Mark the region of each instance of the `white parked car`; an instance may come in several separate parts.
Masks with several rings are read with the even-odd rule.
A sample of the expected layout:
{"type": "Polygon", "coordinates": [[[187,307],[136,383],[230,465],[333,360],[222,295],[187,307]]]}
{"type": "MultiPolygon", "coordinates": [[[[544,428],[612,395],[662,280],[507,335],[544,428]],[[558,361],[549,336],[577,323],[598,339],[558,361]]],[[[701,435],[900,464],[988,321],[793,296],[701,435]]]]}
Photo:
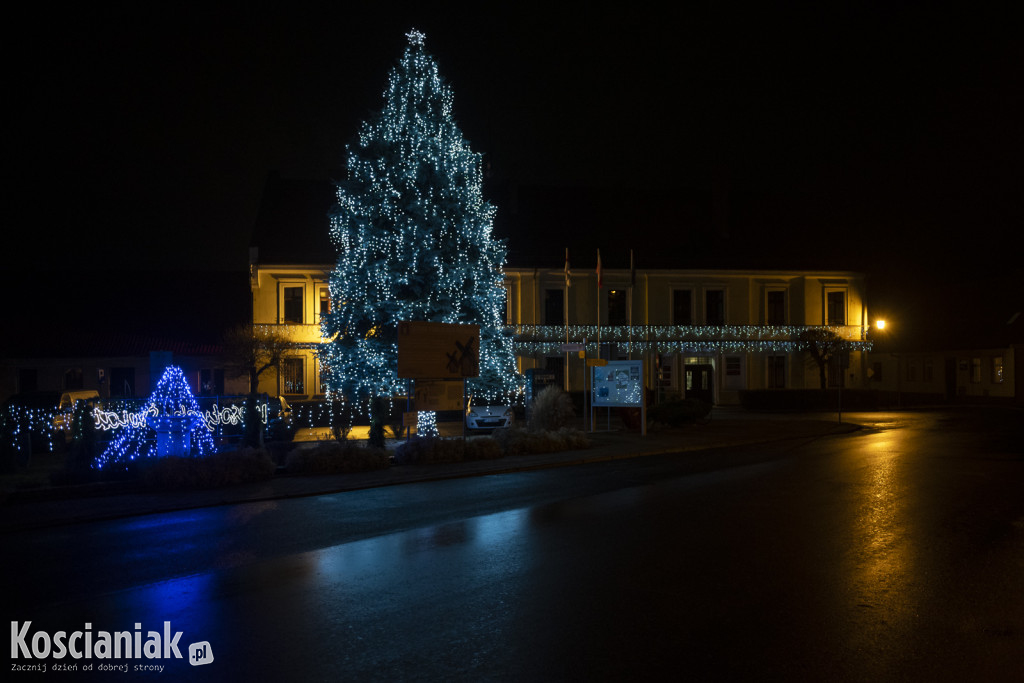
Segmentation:
{"type": "Polygon", "coordinates": [[[467,402],[466,417],[466,428],[473,430],[492,430],[498,428],[511,427],[514,422],[514,407],[506,405],[473,405],[471,397],[467,402]]]}

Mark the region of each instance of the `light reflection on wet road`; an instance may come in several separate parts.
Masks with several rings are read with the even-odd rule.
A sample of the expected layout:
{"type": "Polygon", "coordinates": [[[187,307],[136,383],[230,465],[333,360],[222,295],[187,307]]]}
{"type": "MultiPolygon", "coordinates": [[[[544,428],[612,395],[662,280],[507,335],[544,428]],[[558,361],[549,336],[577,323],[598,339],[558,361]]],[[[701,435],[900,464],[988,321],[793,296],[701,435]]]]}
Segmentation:
{"type": "MultiPolygon", "coordinates": [[[[216,663],[192,669],[178,661],[174,671],[191,678],[281,680],[558,680],[696,676],[704,680],[963,680],[1011,680],[1024,652],[1024,464],[1019,455],[979,451],[971,430],[942,428],[941,419],[924,414],[873,415],[877,425],[857,435],[777,445],[755,462],[686,476],[678,475],[678,457],[402,487],[386,492],[343,494],[345,502],[313,499],[256,504],[94,525],[63,537],[73,545],[77,536],[114,551],[113,534],[131,534],[141,559],[125,582],[88,580],[50,598],[32,597],[22,613],[42,624],[73,629],[82,619],[118,629],[170,620],[186,641],[209,640],[216,663]],[[306,528],[345,526],[338,506],[382,501],[385,495],[396,529],[389,532],[347,531],[351,539],[329,543],[306,528]],[[521,488],[535,491],[532,504],[467,515],[474,496],[487,501],[521,488]],[[409,508],[453,506],[458,512],[405,518],[396,512],[407,495],[409,508]],[[169,561],[147,581],[144,566],[163,554],[169,561]],[[145,546],[147,534],[164,546],[145,546]]],[[[114,555],[92,563],[116,571],[114,555]]]]}

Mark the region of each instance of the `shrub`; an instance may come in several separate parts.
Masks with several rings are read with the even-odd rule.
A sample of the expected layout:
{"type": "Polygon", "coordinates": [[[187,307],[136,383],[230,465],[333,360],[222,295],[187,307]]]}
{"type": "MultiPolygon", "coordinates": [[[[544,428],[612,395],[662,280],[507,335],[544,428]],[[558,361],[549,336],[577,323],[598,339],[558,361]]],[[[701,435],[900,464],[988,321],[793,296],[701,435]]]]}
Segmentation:
{"type": "Polygon", "coordinates": [[[395,452],[395,464],[426,464],[493,459],[501,458],[504,454],[494,438],[487,436],[481,436],[466,440],[460,438],[414,437],[398,446],[395,452]]]}
{"type": "Polygon", "coordinates": [[[483,436],[470,439],[465,442],[465,460],[480,460],[499,459],[504,455],[497,441],[492,436],[483,436]]]}
{"type": "Polygon", "coordinates": [[[564,428],[553,431],[536,431],[517,428],[497,430],[492,435],[504,455],[527,455],[585,448],[589,447],[590,443],[583,432],[575,429],[564,428]]]}
{"type": "Polygon", "coordinates": [[[680,426],[694,422],[707,416],[711,410],[711,404],[695,399],[680,399],[659,404],[648,409],[648,419],[657,423],[661,423],[671,426],[680,426]]]}
{"type": "Polygon", "coordinates": [[[244,447],[237,450],[221,452],[202,457],[185,457],[171,456],[146,459],[138,463],[137,470],[140,480],[148,487],[164,489],[199,488],[210,488],[272,478],[276,468],[268,452],[260,448],[244,447]]]}
{"type": "Polygon", "coordinates": [[[395,463],[400,464],[426,464],[450,462],[460,462],[465,460],[465,442],[461,439],[446,439],[430,436],[416,436],[399,445],[395,452],[395,463]]]}
{"type": "Polygon", "coordinates": [[[571,398],[558,387],[549,385],[539,392],[532,402],[528,426],[531,431],[555,431],[569,426],[573,423],[575,415],[571,398]]]}
{"type": "Polygon", "coordinates": [[[312,448],[296,448],[289,452],[286,461],[286,468],[290,473],[307,474],[329,474],[358,472],[385,469],[390,466],[390,456],[386,450],[374,447],[364,447],[354,442],[338,441],[325,441],[312,448]]]}

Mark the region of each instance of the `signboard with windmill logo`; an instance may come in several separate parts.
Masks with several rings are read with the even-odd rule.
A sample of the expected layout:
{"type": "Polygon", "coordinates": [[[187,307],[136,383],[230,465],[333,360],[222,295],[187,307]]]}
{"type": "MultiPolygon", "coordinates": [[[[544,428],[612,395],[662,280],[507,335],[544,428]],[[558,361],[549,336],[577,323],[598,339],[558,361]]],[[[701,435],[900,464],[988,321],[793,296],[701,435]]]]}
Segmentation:
{"type": "Polygon", "coordinates": [[[397,373],[399,378],[416,379],[461,379],[479,376],[479,325],[438,323],[422,321],[399,322],[398,329],[398,354],[397,373]]]}

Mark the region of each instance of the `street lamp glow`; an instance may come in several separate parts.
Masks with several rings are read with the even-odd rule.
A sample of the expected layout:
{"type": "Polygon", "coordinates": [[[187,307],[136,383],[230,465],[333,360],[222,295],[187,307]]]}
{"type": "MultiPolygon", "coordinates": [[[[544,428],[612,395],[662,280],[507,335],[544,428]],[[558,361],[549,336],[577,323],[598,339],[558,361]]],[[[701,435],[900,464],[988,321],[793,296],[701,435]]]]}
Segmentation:
{"type": "Polygon", "coordinates": [[[876,321],[876,329],[880,330],[884,330],[886,325],[886,321],[882,319],[880,319],[876,321]]]}

